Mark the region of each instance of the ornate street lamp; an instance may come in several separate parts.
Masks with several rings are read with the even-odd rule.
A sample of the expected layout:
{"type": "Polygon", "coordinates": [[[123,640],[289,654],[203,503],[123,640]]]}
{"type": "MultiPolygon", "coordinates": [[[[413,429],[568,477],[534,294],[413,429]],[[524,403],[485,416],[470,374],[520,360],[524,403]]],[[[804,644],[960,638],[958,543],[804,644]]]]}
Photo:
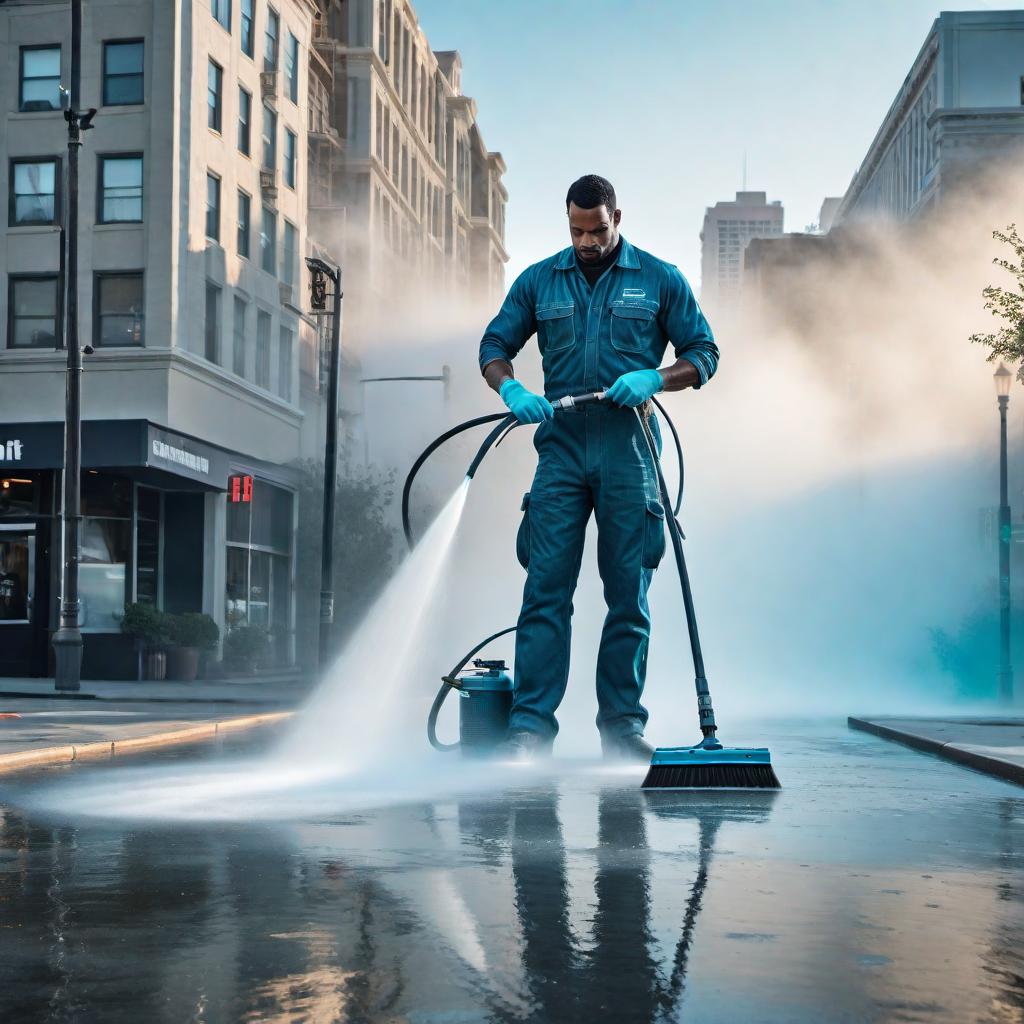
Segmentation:
{"type": "Polygon", "coordinates": [[[1013,375],[1001,361],[993,376],[1000,414],[1000,496],[999,519],[999,581],[1000,603],[1000,663],[998,689],[1000,700],[1007,703],[1013,700],[1013,676],[1010,660],[1010,616],[1011,610],[1010,573],[1011,513],[1008,497],[1007,414],[1010,388],[1013,380],[1013,375]]]}

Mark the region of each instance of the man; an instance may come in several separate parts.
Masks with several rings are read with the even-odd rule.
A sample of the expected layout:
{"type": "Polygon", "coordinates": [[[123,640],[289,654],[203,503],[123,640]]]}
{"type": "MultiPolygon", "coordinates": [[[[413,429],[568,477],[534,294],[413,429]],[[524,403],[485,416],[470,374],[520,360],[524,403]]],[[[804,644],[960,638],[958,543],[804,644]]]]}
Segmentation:
{"type": "Polygon", "coordinates": [[[483,376],[521,423],[539,423],[534,442],[540,457],[531,492],[526,499],[518,552],[528,571],[516,642],[514,699],[507,742],[509,756],[524,760],[549,751],[558,729],[555,713],[567,687],[573,595],[581,563],[586,525],[592,510],[598,525],[598,564],[608,608],[597,663],[598,726],[605,756],[648,761],[653,750],[642,738],[648,714],[640,702],[645,679],[650,627],[647,594],[652,575],[665,550],[664,517],[656,477],[634,408],[649,411],[649,401],[657,392],[701,387],[716,371],[719,355],[711,330],[679,269],[631,245],[618,231],[621,218],[612,184],[598,175],[586,175],[569,187],[566,204],[572,247],[528,268],[516,281],[480,343],[480,364],[483,376]],[[543,359],[545,395],[532,394],[514,376],[512,360],[535,332],[543,359]],[[551,402],[565,396],[606,389],[605,401],[554,416],[551,402]],[[676,362],[658,370],[669,340],[674,344],[676,362]]]}

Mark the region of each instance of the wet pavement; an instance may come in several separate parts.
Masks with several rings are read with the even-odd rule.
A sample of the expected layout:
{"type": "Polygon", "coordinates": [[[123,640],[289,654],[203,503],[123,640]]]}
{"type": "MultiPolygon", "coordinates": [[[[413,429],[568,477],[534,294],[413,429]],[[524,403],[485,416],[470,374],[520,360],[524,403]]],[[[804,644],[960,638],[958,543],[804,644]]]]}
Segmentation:
{"type": "MultiPolygon", "coordinates": [[[[41,788],[75,786],[83,781],[121,779],[130,801],[137,770],[125,766],[58,768],[0,786],[0,1021],[206,1022],[285,1021],[437,1024],[686,1021],[711,1022],[1024,1021],[1024,789],[847,728],[839,721],[745,729],[742,735],[768,741],[784,788],[780,793],[640,793],[642,770],[610,771],[580,762],[556,762],[547,777],[511,777],[506,788],[346,812],[335,810],[277,822],[112,822],[31,809],[41,788]]],[[[190,751],[165,762],[174,766],[216,754],[190,751]]]]}

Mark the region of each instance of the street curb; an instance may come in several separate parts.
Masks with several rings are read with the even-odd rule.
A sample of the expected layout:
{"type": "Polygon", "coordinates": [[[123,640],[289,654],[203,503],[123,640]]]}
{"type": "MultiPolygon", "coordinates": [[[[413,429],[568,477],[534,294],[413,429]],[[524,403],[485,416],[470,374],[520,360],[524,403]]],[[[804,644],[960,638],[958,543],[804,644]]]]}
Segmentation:
{"type": "Polygon", "coordinates": [[[940,741],[883,725],[876,722],[849,716],[847,722],[849,728],[873,734],[923,752],[934,754],[943,758],[1016,784],[1024,786],[1024,766],[996,757],[979,753],[961,744],[940,741]]]}
{"type": "Polygon", "coordinates": [[[0,775],[29,768],[67,764],[80,760],[108,758],[143,750],[215,739],[221,734],[273,724],[292,718],[294,711],[268,713],[200,723],[187,727],[118,740],[105,740],[20,751],[0,755],[0,775]]]}

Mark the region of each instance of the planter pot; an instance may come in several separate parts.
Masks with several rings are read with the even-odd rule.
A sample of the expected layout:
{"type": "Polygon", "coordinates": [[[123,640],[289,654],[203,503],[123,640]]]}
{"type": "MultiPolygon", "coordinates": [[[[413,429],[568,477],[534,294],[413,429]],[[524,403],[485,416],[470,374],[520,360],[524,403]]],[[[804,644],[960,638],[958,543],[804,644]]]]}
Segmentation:
{"type": "Polygon", "coordinates": [[[167,678],[176,681],[195,681],[198,674],[200,652],[198,648],[190,647],[171,647],[167,653],[167,678]]]}
{"type": "Polygon", "coordinates": [[[166,678],[167,662],[165,652],[161,650],[148,650],[145,655],[145,679],[152,681],[162,681],[166,678]]]}

